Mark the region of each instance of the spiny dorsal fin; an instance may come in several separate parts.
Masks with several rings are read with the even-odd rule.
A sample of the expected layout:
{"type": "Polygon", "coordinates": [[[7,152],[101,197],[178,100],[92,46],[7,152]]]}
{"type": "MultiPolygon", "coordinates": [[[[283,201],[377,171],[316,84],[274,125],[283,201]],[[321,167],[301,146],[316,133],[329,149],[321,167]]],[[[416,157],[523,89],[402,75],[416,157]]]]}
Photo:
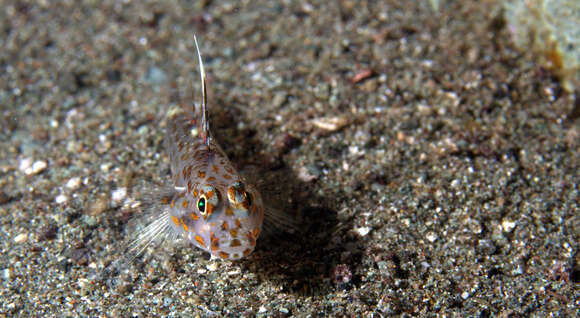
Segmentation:
{"type": "Polygon", "coordinates": [[[200,127],[200,133],[204,143],[206,144],[209,149],[210,145],[209,122],[207,108],[206,80],[206,76],[202,59],[196,37],[194,34],[194,39],[196,47],[199,62],[201,82],[201,92],[202,96],[201,103],[201,111],[202,113],[200,127]]]}

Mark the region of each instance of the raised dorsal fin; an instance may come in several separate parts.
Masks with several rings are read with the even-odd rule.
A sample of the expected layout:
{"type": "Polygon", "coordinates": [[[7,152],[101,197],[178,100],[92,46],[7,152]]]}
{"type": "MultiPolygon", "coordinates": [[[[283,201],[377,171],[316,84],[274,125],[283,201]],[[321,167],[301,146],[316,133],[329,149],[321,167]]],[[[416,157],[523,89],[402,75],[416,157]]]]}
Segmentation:
{"type": "Polygon", "coordinates": [[[201,84],[201,96],[202,94],[201,103],[201,112],[200,131],[200,135],[204,143],[210,148],[210,144],[209,121],[207,107],[206,81],[206,76],[202,59],[196,37],[194,34],[194,39],[196,47],[198,58],[200,70],[201,84]]]}

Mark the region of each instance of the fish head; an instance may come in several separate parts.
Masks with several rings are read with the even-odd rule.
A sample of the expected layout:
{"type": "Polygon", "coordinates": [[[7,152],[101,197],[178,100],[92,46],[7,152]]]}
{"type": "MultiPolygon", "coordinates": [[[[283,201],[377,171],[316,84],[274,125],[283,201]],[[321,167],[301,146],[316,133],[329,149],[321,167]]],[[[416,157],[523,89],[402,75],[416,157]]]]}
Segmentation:
{"type": "Polygon", "coordinates": [[[207,182],[200,184],[189,192],[183,195],[172,207],[181,211],[171,211],[174,226],[180,229],[192,243],[200,248],[209,252],[214,257],[224,259],[235,260],[249,255],[255,248],[257,239],[261,233],[264,216],[264,209],[262,199],[257,189],[238,178],[230,182],[217,183],[207,182]],[[182,204],[184,199],[189,204],[182,204]]]}

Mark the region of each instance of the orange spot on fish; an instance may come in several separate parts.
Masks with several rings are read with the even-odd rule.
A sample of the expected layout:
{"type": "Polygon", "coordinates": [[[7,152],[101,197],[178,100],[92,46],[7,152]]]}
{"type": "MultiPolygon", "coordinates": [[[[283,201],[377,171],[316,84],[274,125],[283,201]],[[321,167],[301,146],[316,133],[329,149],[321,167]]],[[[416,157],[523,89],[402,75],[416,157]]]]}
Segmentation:
{"type": "Polygon", "coordinates": [[[229,216],[235,215],[234,214],[233,210],[229,207],[227,207],[225,211],[225,214],[229,216]]]}
{"type": "Polygon", "coordinates": [[[217,174],[219,171],[219,169],[217,165],[213,165],[212,168],[213,171],[217,174]]]}
{"type": "Polygon", "coordinates": [[[231,229],[230,231],[230,235],[235,238],[236,236],[237,238],[237,230],[235,229],[231,229]]]}
{"type": "Polygon", "coordinates": [[[195,236],[195,240],[204,247],[206,246],[205,243],[205,242],[202,237],[196,234],[195,236]]]}
{"type": "Polygon", "coordinates": [[[241,246],[241,242],[237,239],[235,239],[230,242],[230,247],[237,247],[241,246]]]}
{"type": "Polygon", "coordinates": [[[222,224],[221,228],[223,229],[221,230],[227,231],[228,229],[228,224],[225,220],[222,224]]]}
{"type": "Polygon", "coordinates": [[[219,252],[219,256],[224,259],[228,259],[229,258],[229,254],[225,252],[219,252]]]}
{"type": "Polygon", "coordinates": [[[254,237],[251,232],[247,232],[248,241],[249,241],[252,246],[255,246],[256,242],[255,238],[254,237]]]}
{"type": "Polygon", "coordinates": [[[178,218],[175,216],[171,216],[173,223],[177,226],[179,226],[179,222],[180,223],[178,218]]]}
{"type": "Polygon", "coordinates": [[[187,208],[189,204],[189,201],[188,200],[184,200],[182,203],[182,207],[185,208],[187,208]]]}
{"type": "Polygon", "coordinates": [[[193,212],[191,213],[190,214],[190,218],[195,221],[199,220],[199,216],[195,213],[193,212]]]}
{"type": "Polygon", "coordinates": [[[241,224],[240,220],[236,218],[235,221],[236,226],[237,228],[241,228],[241,224]]]}
{"type": "Polygon", "coordinates": [[[206,174],[206,173],[200,170],[197,172],[199,178],[203,178],[201,179],[205,178],[206,174]]]}
{"type": "Polygon", "coordinates": [[[214,252],[215,251],[219,249],[219,240],[212,232],[211,237],[211,248],[214,252]]]}
{"type": "Polygon", "coordinates": [[[255,228],[253,231],[253,235],[256,239],[258,237],[260,230],[259,228],[255,228]]]}

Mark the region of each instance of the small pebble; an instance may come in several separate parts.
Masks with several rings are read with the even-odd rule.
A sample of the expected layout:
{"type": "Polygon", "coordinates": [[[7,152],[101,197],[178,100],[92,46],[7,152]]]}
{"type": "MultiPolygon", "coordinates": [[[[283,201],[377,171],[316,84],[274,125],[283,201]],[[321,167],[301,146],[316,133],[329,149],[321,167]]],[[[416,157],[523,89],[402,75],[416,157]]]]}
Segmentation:
{"type": "Polygon", "coordinates": [[[58,204],[62,204],[66,202],[67,202],[68,199],[66,195],[62,194],[59,195],[55,197],[55,202],[58,204]]]}
{"type": "Polygon", "coordinates": [[[468,225],[471,231],[475,234],[480,234],[482,231],[482,227],[479,222],[478,222],[475,220],[469,220],[468,223],[468,225]]]}
{"type": "Polygon", "coordinates": [[[450,186],[453,188],[458,188],[460,184],[460,181],[458,179],[454,179],[451,183],[450,186]]]}
{"type": "Polygon", "coordinates": [[[285,92],[277,92],[274,96],[273,100],[272,101],[272,105],[277,108],[281,106],[286,102],[287,98],[287,93],[285,92]]]}
{"type": "Polygon", "coordinates": [[[109,163],[104,163],[100,165],[100,170],[105,173],[109,171],[113,165],[114,164],[107,162],[109,163]]]}
{"type": "Polygon", "coordinates": [[[66,184],[66,187],[72,190],[77,189],[80,185],[80,178],[78,177],[74,177],[70,179],[69,179],[66,184]]]}
{"type": "Polygon", "coordinates": [[[70,259],[71,257],[72,261],[78,265],[87,265],[89,258],[88,249],[84,247],[77,247],[79,248],[74,248],[71,252],[70,259]]]}
{"type": "Polygon", "coordinates": [[[365,69],[358,71],[351,79],[351,83],[355,84],[373,76],[374,75],[374,71],[370,69],[365,69]]]}
{"type": "Polygon", "coordinates": [[[507,220],[509,219],[504,219],[502,222],[502,227],[505,232],[511,232],[514,228],[516,226],[516,222],[515,221],[507,220]]]}
{"type": "Polygon", "coordinates": [[[89,210],[91,214],[96,215],[100,214],[105,211],[106,211],[109,206],[108,203],[108,196],[102,193],[96,197],[98,198],[92,202],[89,206],[89,210]]]}
{"type": "Polygon", "coordinates": [[[20,161],[19,166],[19,170],[23,172],[24,174],[29,175],[37,174],[43,171],[47,166],[47,162],[45,161],[40,160],[33,163],[32,164],[33,159],[31,158],[25,158],[20,161]]]}
{"type": "Polygon", "coordinates": [[[229,276],[236,276],[240,274],[241,272],[239,268],[232,271],[230,271],[226,274],[229,276]]]}
{"type": "Polygon", "coordinates": [[[17,243],[21,243],[26,242],[28,238],[28,234],[26,233],[21,233],[14,238],[14,242],[17,243]]]}
{"type": "Polygon", "coordinates": [[[5,268],[3,271],[3,278],[6,280],[10,280],[12,276],[11,270],[9,268],[5,268]]]}
{"type": "Polygon", "coordinates": [[[370,231],[372,229],[369,227],[360,227],[355,229],[355,232],[362,237],[366,236],[370,231]]]}
{"type": "Polygon", "coordinates": [[[55,238],[58,230],[58,227],[54,224],[50,224],[41,228],[40,232],[38,236],[38,240],[41,241],[51,240],[55,238]]]}
{"type": "Polygon", "coordinates": [[[211,271],[215,271],[218,267],[218,263],[214,262],[215,263],[211,263],[206,266],[207,270],[211,271]]]}
{"type": "Polygon", "coordinates": [[[89,226],[95,226],[97,223],[97,218],[95,216],[89,215],[85,215],[83,219],[84,223],[88,225],[89,226]]]}
{"type": "Polygon", "coordinates": [[[92,286],[91,282],[87,279],[79,279],[78,283],[78,287],[80,288],[82,294],[86,295],[92,286]]]}
{"type": "Polygon", "coordinates": [[[25,174],[30,175],[38,174],[39,173],[46,169],[47,165],[47,162],[45,161],[36,161],[30,168],[25,170],[25,174]]]}
{"type": "Polygon", "coordinates": [[[173,302],[173,299],[170,297],[164,297],[163,302],[163,306],[166,307],[170,306],[173,302]]]}
{"type": "Polygon", "coordinates": [[[127,190],[124,186],[113,191],[111,195],[112,201],[117,202],[124,200],[127,194],[127,190]]]}
{"type": "Polygon", "coordinates": [[[299,168],[298,174],[297,176],[299,180],[307,183],[317,179],[318,178],[317,176],[312,174],[307,167],[302,166],[302,167],[299,168]]]}
{"type": "Polygon", "coordinates": [[[344,127],[348,125],[349,121],[347,117],[345,116],[341,116],[339,117],[330,117],[313,119],[311,122],[316,127],[329,132],[333,132],[343,128],[344,127]]]}
{"type": "Polygon", "coordinates": [[[426,239],[430,242],[432,243],[437,240],[438,237],[437,236],[434,232],[430,232],[426,235],[426,239]]]}
{"type": "Polygon", "coordinates": [[[31,158],[24,158],[20,160],[19,165],[19,169],[20,171],[25,173],[25,171],[31,167],[33,162],[33,159],[31,158]]]}
{"type": "Polygon", "coordinates": [[[285,314],[289,314],[289,310],[288,309],[284,307],[280,307],[279,310],[281,313],[285,314]]]}
{"type": "Polygon", "coordinates": [[[497,248],[496,247],[491,240],[487,239],[481,239],[483,240],[479,240],[477,247],[477,248],[481,254],[482,253],[485,255],[489,255],[494,254],[497,248]]]}

